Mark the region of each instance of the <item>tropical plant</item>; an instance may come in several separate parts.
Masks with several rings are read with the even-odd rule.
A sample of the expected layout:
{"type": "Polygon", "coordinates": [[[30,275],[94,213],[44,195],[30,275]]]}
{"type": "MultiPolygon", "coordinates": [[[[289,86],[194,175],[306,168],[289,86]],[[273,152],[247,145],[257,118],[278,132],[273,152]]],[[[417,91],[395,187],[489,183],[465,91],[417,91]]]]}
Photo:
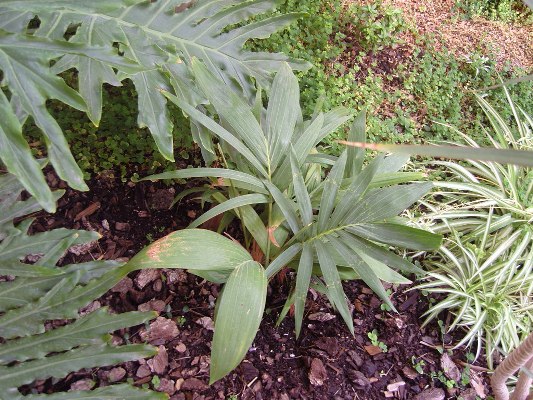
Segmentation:
{"type": "MultiPolygon", "coordinates": [[[[117,315],[109,313],[105,307],[83,316],[78,316],[78,310],[100,295],[92,290],[106,273],[119,267],[120,263],[112,261],[96,261],[59,267],[55,266],[68,250],[82,247],[100,238],[96,232],[62,229],[28,235],[28,230],[34,219],[24,219],[16,225],[12,222],[42,209],[34,197],[23,201],[18,200],[23,188],[12,174],[0,175],[0,275],[9,279],[0,282],[0,336],[4,339],[0,345],[0,399],[61,399],[66,398],[63,394],[22,396],[17,388],[38,379],[53,377],[59,378],[83,368],[100,367],[151,356],[157,352],[155,347],[144,345],[114,346],[110,344],[109,332],[141,324],[156,316],[151,312],[130,312],[117,315]],[[44,321],[69,318],[73,320],[70,324],[52,329],[45,329],[44,321]]],[[[125,385],[119,385],[90,391],[70,392],[68,399],[86,398],[90,395],[99,398],[119,399],[129,396],[138,399],[150,399],[165,398],[163,395],[125,385]]],[[[63,191],[55,191],[51,193],[56,200],[63,195],[63,191]]]]}
{"type": "MultiPolygon", "coordinates": [[[[380,280],[399,283],[410,282],[394,270],[410,273],[422,272],[412,264],[388,250],[389,245],[417,249],[438,248],[441,236],[407,226],[396,216],[431,189],[431,183],[406,183],[423,178],[422,174],[398,172],[407,160],[404,156],[378,157],[363,169],[364,151],[352,149],[346,151],[338,158],[317,153],[315,147],[324,137],[346,121],[350,115],[342,108],[324,114],[317,110],[311,120],[303,120],[298,99],[298,83],[289,66],[283,65],[274,78],[267,108],[263,108],[259,94],[255,106],[250,106],[236,93],[231,91],[199,61],[193,61],[192,70],[197,83],[218,115],[221,123],[214,121],[178,97],[168,93],[163,93],[194,120],[212,132],[218,139],[225,168],[192,168],[150,176],[144,179],[213,178],[211,186],[203,189],[202,197],[218,203],[190,225],[192,229],[222,213],[222,228],[236,217],[240,220],[245,234],[245,245],[264,265],[246,260],[246,266],[255,276],[255,288],[229,283],[233,274],[241,274],[240,267],[216,271],[190,271],[214,282],[221,283],[227,281],[218,303],[211,359],[211,382],[218,380],[235,368],[244,356],[255,335],[263,310],[267,282],[285,266],[296,271],[294,286],[281,315],[281,321],[293,304],[297,337],[301,330],[307,293],[311,285],[326,294],[331,303],[338,311],[353,334],[353,322],[341,281],[345,279],[362,279],[385,303],[394,308],[380,280]],[[246,291],[246,312],[236,312],[244,306],[236,307],[235,298],[241,296],[246,291]],[[324,165],[333,165],[324,180],[321,171],[324,165]],[[231,344],[235,341],[242,344],[237,352],[231,344]],[[243,326],[255,328],[244,331],[243,326]],[[254,318],[254,325],[247,321],[254,318]]],[[[363,140],[365,135],[365,115],[361,114],[356,119],[348,136],[352,139],[363,140]]],[[[178,254],[184,246],[178,244],[174,249],[178,254]]],[[[203,257],[205,249],[197,256],[203,257]]]]}
{"type": "MultiPolygon", "coordinates": [[[[426,264],[434,269],[429,274],[429,281],[418,287],[433,293],[445,294],[444,299],[432,305],[428,311],[426,323],[446,309],[456,315],[449,329],[460,327],[466,329],[466,334],[457,346],[477,340],[477,355],[484,342],[488,366],[492,368],[494,353],[499,350],[506,355],[530,333],[533,322],[533,305],[530,300],[533,290],[533,231],[530,226],[533,221],[533,168],[524,166],[504,165],[500,162],[470,161],[463,164],[444,162],[433,162],[444,168],[448,179],[434,183],[437,189],[431,197],[421,202],[426,211],[422,216],[419,225],[448,236],[444,246],[438,251],[438,257],[429,256],[426,264]]],[[[533,148],[532,119],[515,106],[505,86],[503,88],[514,117],[513,123],[508,123],[485,98],[478,96],[478,101],[490,122],[490,128],[481,128],[497,150],[520,151],[531,158],[533,148]]],[[[460,147],[464,149],[479,147],[476,142],[464,135],[465,140],[469,147],[460,147]]]]}
{"type": "MultiPolygon", "coordinates": [[[[276,71],[282,61],[290,61],[295,68],[305,68],[307,64],[286,58],[280,54],[256,53],[242,50],[242,46],[248,39],[265,37],[295,20],[298,14],[282,15],[247,24],[246,18],[268,11],[276,5],[276,0],[237,1],[233,0],[201,0],[197,2],[132,0],[109,1],[103,0],[87,3],[70,0],[47,2],[28,0],[7,0],[0,3],[0,67],[3,89],[0,93],[0,158],[10,172],[16,175],[28,191],[49,211],[56,209],[53,197],[22,133],[22,126],[30,116],[44,135],[48,156],[58,175],[76,190],[87,190],[82,174],[69,149],[61,129],[47,109],[47,100],[55,99],[86,113],[94,124],[98,126],[101,116],[103,83],[119,86],[124,79],[132,79],[139,97],[138,124],[149,128],[162,155],[173,161],[172,125],[161,90],[171,90],[185,97],[194,107],[203,101],[188,75],[186,64],[194,57],[203,59],[211,71],[231,86],[251,97],[254,91],[252,79],[267,88],[271,73],[276,71]],[[74,67],[78,74],[78,91],[69,86],[58,74],[74,67]]],[[[200,142],[198,129],[193,129],[193,133],[200,142]]]]}

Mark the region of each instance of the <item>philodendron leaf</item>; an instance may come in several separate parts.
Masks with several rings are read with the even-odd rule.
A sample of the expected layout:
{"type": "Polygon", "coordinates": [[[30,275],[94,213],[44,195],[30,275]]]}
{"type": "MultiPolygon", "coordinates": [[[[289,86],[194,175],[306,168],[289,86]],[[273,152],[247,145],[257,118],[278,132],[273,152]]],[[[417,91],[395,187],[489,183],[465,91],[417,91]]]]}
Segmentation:
{"type": "Polygon", "coordinates": [[[263,267],[255,261],[247,261],[236,267],[228,279],[223,292],[218,300],[217,311],[211,357],[210,385],[220,379],[233,370],[244,358],[255,337],[261,321],[265,306],[267,289],[267,280],[263,267]]]}
{"type": "Polygon", "coordinates": [[[0,363],[8,363],[14,361],[25,361],[31,359],[43,358],[49,353],[69,350],[79,345],[87,346],[104,345],[106,341],[105,334],[123,328],[142,324],[158,315],[153,312],[131,312],[119,314],[112,314],[104,307],[78,319],[74,323],[48,331],[42,334],[7,341],[0,346],[0,363]]]}
{"type": "Polygon", "coordinates": [[[132,386],[128,384],[118,384],[99,388],[92,390],[74,391],[70,391],[66,393],[42,394],[15,397],[11,400],[105,400],[122,400],[126,399],[131,400],[167,400],[169,396],[164,393],[160,393],[149,390],[141,389],[132,386]]]}
{"type": "Polygon", "coordinates": [[[39,201],[43,208],[49,212],[55,212],[56,206],[52,193],[45,180],[39,164],[33,157],[29,146],[22,134],[22,127],[19,121],[3,91],[0,91],[0,125],[0,158],[10,172],[16,175],[19,180],[29,192],[39,201]]]}
{"type": "Polygon", "coordinates": [[[91,367],[111,365],[122,362],[136,360],[140,358],[150,357],[156,354],[156,350],[152,346],[140,345],[130,345],[115,347],[107,345],[102,346],[90,346],[86,348],[72,350],[42,359],[22,363],[8,367],[4,366],[0,367],[0,397],[6,399],[15,397],[18,393],[17,387],[30,383],[36,379],[41,379],[50,377],[61,378],[68,374],[69,372],[91,367]]]}
{"type": "Polygon", "coordinates": [[[412,155],[419,155],[433,157],[440,157],[463,160],[471,160],[490,161],[505,164],[512,164],[533,167],[533,152],[524,150],[488,148],[478,148],[466,146],[448,146],[440,145],[436,146],[426,145],[405,145],[383,144],[376,144],[356,142],[338,141],[342,144],[379,151],[405,154],[412,155]]]}
{"type": "MultiPolygon", "coordinates": [[[[185,72],[184,64],[190,64],[193,58],[202,59],[209,71],[233,90],[250,99],[255,91],[254,80],[264,87],[268,87],[275,71],[287,61],[294,69],[307,69],[310,64],[281,55],[243,50],[244,43],[250,39],[265,38],[295,21],[300,14],[280,15],[252,23],[249,18],[276,8],[278,0],[205,0],[192,2],[182,10],[177,5],[185,5],[186,1],[151,1],[125,0],[84,2],[76,0],[44,2],[40,0],[8,0],[0,2],[0,68],[4,84],[11,94],[10,100],[13,106],[21,110],[21,121],[29,114],[44,134],[49,157],[59,176],[76,189],[87,190],[82,172],[74,160],[61,129],[46,107],[46,102],[53,98],[86,112],[96,126],[100,121],[102,106],[102,84],[107,83],[117,86],[125,79],[131,79],[137,89],[139,109],[138,124],[149,128],[162,155],[173,161],[173,126],[166,105],[167,101],[161,90],[183,91],[182,96],[195,107],[200,103],[199,95],[185,72]],[[79,92],[70,87],[56,74],[71,68],[77,68],[79,92]],[[31,20],[39,19],[39,27],[28,34],[31,20]]],[[[49,193],[42,186],[38,192],[36,185],[43,180],[42,174],[38,180],[24,180],[25,184],[47,210],[53,209],[49,193]]],[[[17,141],[17,152],[27,152],[28,145],[17,141]]],[[[15,170],[11,161],[8,169],[20,175],[21,169],[15,170]]],[[[31,173],[39,175],[33,162],[31,173]]]]}

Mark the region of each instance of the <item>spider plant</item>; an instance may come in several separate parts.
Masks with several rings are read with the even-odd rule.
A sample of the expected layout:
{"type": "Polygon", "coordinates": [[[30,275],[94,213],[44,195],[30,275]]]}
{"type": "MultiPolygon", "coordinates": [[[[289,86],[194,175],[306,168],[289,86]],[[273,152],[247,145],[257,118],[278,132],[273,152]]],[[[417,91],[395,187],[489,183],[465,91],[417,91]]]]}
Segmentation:
{"type": "MultiPolygon", "coordinates": [[[[263,107],[260,94],[252,107],[220,81],[200,61],[194,61],[191,68],[196,82],[218,116],[218,122],[187,104],[185,99],[165,92],[165,96],[176,104],[198,124],[209,130],[219,141],[220,154],[224,168],[191,168],[151,176],[144,179],[204,178],[210,182],[200,196],[216,205],[191,224],[191,229],[221,214],[223,229],[233,219],[240,221],[245,236],[244,245],[249,251],[256,247],[254,259],[262,263],[248,263],[246,269],[257,278],[251,283],[235,283],[234,276],[240,268],[229,264],[224,268],[191,272],[218,283],[227,282],[218,302],[212,353],[211,383],[218,380],[238,365],[255,335],[260,319],[248,324],[247,318],[261,316],[264,308],[267,282],[285,267],[293,269],[296,277],[281,318],[294,305],[295,328],[297,337],[301,331],[307,294],[311,285],[326,294],[353,334],[353,321],[341,280],[361,279],[394,310],[381,282],[407,283],[411,282],[396,271],[411,273],[422,272],[411,263],[389,251],[389,245],[422,250],[437,248],[441,242],[441,236],[408,226],[396,216],[429,191],[432,183],[411,183],[423,178],[423,174],[399,172],[408,159],[404,156],[379,156],[363,168],[363,150],[349,149],[336,158],[316,152],[316,145],[327,135],[349,119],[351,114],[341,108],[325,113],[316,111],[310,120],[303,120],[299,102],[299,89],[297,81],[289,66],[283,65],[274,78],[267,108],[263,107]],[[237,351],[227,344],[235,340],[240,344],[237,351]]],[[[352,140],[365,140],[365,115],[361,114],[356,118],[348,137],[352,140]]],[[[178,242],[174,250],[178,255],[181,248],[178,242]]]]}
{"type": "MultiPolygon", "coordinates": [[[[431,257],[429,265],[437,269],[430,276],[430,282],[418,286],[435,293],[446,293],[445,299],[431,307],[428,313],[428,320],[434,318],[442,311],[449,309],[456,318],[449,328],[464,327],[467,333],[458,345],[478,340],[478,355],[483,340],[485,344],[487,361],[492,368],[492,359],[496,349],[507,355],[530,332],[533,321],[531,298],[533,287],[533,244],[531,223],[533,219],[533,169],[527,166],[509,165],[497,162],[472,160],[462,164],[447,162],[437,162],[450,176],[449,180],[435,183],[437,190],[431,198],[421,202],[428,211],[422,217],[422,226],[430,227],[433,232],[447,235],[446,244],[438,251],[441,261],[431,257]]],[[[517,150],[526,153],[533,151],[532,118],[515,106],[505,86],[504,90],[514,117],[512,123],[506,122],[485,98],[477,96],[491,126],[481,128],[496,149],[517,150]]],[[[477,148],[479,144],[463,134],[467,146],[477,148]]]]}

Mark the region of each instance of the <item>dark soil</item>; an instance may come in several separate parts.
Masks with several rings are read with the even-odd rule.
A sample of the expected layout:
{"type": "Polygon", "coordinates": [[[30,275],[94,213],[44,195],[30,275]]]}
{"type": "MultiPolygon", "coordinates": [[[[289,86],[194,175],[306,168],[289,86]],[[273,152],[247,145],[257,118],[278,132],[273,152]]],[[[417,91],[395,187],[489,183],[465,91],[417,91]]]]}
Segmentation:
{"type": "MultiPolygon", "coordinates": [[[[127,381],[168,393],[171,399],[382,399],[386,398],[440,400],[450,398],[474,399],[488,391],[485,386],[486,377],[475,367],[465,369],[464,356],[455,350],[450,358],[440,352],[451,340],[434,325],[421,329],[421,315],[427,307],[427,298],[417,292],[391,286],[392,300],[400,313],[383,310],[380,302],[367,287],[358,281],[346,283],[344,287],[353,307],[355,333],[353,337],[326,300],[315,292],[309,293],[301,338],[295,340],[293,318],[287,317],[278,328],[275,324],[290,288],[292,276],[288,273],[283,282],[275,279],[270,284],[265,316],[259,332],[243,363],[232,374],[208,387],[213,310],[220,287],[178,270],[144,270],[125,279],[103,297],[90,305],[89,310],[107,305],[116,312],[153,309],[159,312],[160,317],[148,325],[114,333],[114,344],[148,342],[159,347],[159,354],[152,359],[126,363],[119,366],[72,373],[62,380],[35,381],[32,389],[46,393],[89,388],[127,381]],[[375,329],[380,342],[387,346],[386,352],[371,343],[368,334],[375,329]],[[457,382],[448,390],[445,384],[453,376],[457,382]]],[[[176,192],[184,188],[166,186],[160,183],[123,184],[117,179],[103,176],[89,182],[90,192],[82,193],[67,189],[66,195],[60,200],[58,213],[52,215],[40,214],[33,226],[34,232],[62,227],[97,230],[103,236],[98,245],[83,254],[65,262],[78,262],[93,259],[129,258],[148,243],[174,230],[185,227],[200,211],[196,202],[182,202],[178,209],[167,210],[176,192]]],[[[53,187],[63,184],[49,174],[48,178],[53,187]]]]}

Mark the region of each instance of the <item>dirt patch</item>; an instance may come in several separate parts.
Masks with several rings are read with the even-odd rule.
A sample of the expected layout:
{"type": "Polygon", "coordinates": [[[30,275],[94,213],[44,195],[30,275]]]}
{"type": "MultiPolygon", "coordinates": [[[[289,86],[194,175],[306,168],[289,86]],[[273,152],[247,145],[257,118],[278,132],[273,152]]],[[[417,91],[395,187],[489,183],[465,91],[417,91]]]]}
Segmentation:
{"type": "MultiPolygon", "coordinates": [[[[433,36],[435,49],[440,50],[445,47],[453,53],[456,57],[468,59],[473,52],[480,51],[494,59],[499,67],[509,64],[515,68],[521,68],[529,71],[533,69],[533,25],[526,26],[477,18],[472,20],[461,20],[454,10],[454,0],[443,0],[439,1],[425,0],[384,0],[384,2],[402,10],[406,20],[412,23],[418,33],[433,36]]],[[[414,45],[416,39],[412,34],[405,32],[401,38],[414,45]]],[[[368,4],[370,0],[345,0],[346,3],[368,4]]]]}

